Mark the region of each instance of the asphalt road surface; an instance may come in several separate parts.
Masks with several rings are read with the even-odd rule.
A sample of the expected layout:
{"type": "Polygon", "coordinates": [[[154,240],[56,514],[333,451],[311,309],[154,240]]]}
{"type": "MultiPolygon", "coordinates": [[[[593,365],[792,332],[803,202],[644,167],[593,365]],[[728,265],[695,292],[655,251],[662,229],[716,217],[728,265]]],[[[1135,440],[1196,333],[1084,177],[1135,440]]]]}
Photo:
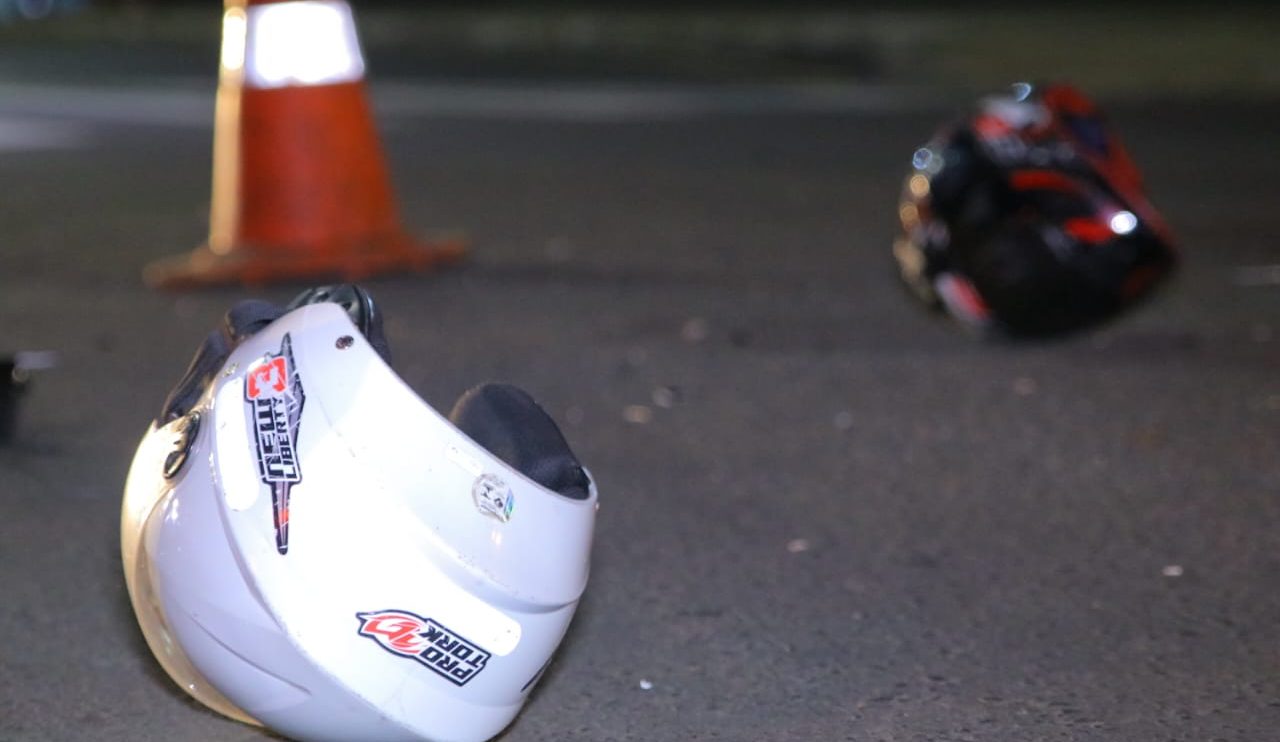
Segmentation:
{"type": "MultiPolygon", "coordinates": [[[[1280,722],[1280,287],[1277,283],[1280,175],[1273,143],[1278,101],[1111,101],[1110,110],[1185,249],[1184,271],[1153,301],[1100,331],[1053,343],[984,345],[914,306],[893,279],[889,255],[897,190],[910,154],[955,103],[914,90],[578,85],[555,83],[432,85],[399,79],[373,88],[404,221],[416,230],[464,228],[474,241],[470,263],[446,274],[373,280],[400,373],[438,408],[484,379],[518,383],[544,403],[600,482],[601,504],[591,582],[566,644],[505,740],[1275,740],[1280,722]]],[[[0,345],[58,352],[60,365],[35,379],[13,442],[0,453],[0,741],[253,741],[270,735],[207,712],[174,687],[147,652],[128,605],[118,554],[118,506],[132,449],[201,337],[246,290],[162,295],[141,286],[141,266],[201,242],[208,212],[212,95],[209,78],[100,87],[91,68],[76,83],[4,81],[0,104],[0,345]]],[[[285,301],[297,287],[254,294],[285,301]]]]}

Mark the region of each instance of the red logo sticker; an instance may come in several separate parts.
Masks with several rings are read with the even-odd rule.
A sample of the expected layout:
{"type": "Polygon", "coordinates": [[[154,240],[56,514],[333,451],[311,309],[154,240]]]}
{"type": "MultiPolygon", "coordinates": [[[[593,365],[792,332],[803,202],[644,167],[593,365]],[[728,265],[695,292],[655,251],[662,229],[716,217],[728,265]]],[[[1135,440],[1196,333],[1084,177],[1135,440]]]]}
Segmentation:
{"type": "Polygon", "coordinates": [[[413,659],[455,685],[462,686],[482,671],[491,657],[491,653],[434,620],[400,609],[356,613],[356,617],[361,623],[358,631],[359,635],[375,640],[383,649],[398,656],[413,659]]]}
{"type": "Polygon", "coordinates": [[[263,396],[272,397],[277,397],[283,394],[287,388],[288,370],[285,357],[277,356],[269,359],[250,371],[247,377],[247,384],[246,395],[249,400],[256,400],[263,396]]]}
{"type": "Polygon", "coordinates": [[[363,624],[359,630],[360,634],[376,639],[388,649],[396,653],[411,656],[418,654],[428,642],[419,634],[425,627],[425,622],[414,616],[393,612],[386,612],[378,614],[360,614],[363,624]]]}

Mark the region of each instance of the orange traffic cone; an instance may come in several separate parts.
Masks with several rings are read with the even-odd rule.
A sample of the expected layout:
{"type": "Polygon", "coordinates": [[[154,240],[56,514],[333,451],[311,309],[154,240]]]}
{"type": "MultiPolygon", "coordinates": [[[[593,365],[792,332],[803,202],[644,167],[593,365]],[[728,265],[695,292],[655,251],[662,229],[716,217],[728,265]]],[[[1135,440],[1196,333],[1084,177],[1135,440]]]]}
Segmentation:
{"type": "Polygon", "coordinates": [[[232,283],[255,284],[335,278],[354,280],[385,272],[424,269],[458,261],[467,249],[463,240],[451,239],[429,244],[412,239],[400,228],[386,169],[363,84],[364,66],[350,6],[342,0],[226,0],[215,124],[211,225],[208,242],[193,252],[147,265],[143,276],[151,287],[176,288],[232,283]]]}

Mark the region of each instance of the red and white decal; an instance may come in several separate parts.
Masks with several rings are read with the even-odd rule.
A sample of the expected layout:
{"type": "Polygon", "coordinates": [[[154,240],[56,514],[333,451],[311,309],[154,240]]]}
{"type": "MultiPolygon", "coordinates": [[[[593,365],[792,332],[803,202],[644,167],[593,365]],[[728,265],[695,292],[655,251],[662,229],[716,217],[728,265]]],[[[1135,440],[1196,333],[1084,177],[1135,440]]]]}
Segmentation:
{"type": "Polygon", "coordinates": [[[404,610],[384,610],[357,613],[356,617],[361,623],[358,634],[374,640],[385,650],[396,655],[415,660],[455,685],[462,686],[482,671],[491,657],[491,653],[434,620],[404,610]]]}
{"type": "Polygon", "coordinates": [[[289,546],[289,506],[292,487],[302,481],[301,465],[297,452],[298,439],[305,395],[293,356],[291,338],[286,332],[279,353],[266,355],[247,371],[244,390],[250,424],[255,440],[260,480],[271,489],[277,552],[287,554],[289,546]]]}
{"type": "Polygon", "coordinates": [[[267,360],[251,370],[248,374],[247,381],[246,395],[249,400],[255,400],[261,397],[278,397],[284,394],[288,384],[289,369],[285,356],[276,356],[267,360]]]}

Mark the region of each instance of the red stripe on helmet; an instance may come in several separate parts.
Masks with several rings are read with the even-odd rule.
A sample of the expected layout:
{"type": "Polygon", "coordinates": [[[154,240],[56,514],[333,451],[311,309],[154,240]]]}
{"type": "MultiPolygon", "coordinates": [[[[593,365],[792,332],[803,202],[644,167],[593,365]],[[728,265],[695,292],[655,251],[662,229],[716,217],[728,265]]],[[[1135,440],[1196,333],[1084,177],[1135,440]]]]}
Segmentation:
{"type": "Polygon", "coordinates": [[[1064,232],[1079,240],[1092,244],[1097,244],[1108,241],[1116,236],[1108,224],[1089,218],[1072,218],[1066,220],[1063,225],[1064,232]]]}
{"type": "Polygon", "coordinates": [[[1054,190],[1074,192],[1079,191],[1079,185],[1069,177],[1053,171],[1045,170],[1020,170],[1012,173],[1010,179],[1013,188],[1019,190],[1054,190]]]}

